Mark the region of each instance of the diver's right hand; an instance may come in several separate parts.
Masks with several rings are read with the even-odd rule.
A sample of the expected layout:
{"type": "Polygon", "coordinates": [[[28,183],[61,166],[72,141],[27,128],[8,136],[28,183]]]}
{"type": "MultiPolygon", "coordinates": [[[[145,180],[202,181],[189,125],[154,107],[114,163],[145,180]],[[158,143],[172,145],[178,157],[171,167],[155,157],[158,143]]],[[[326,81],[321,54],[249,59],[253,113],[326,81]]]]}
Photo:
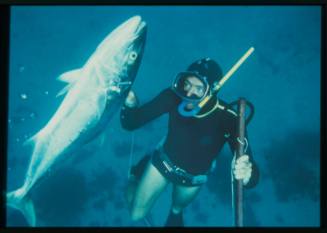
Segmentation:
{"type": "Polygon", "coordinates": [[[125,105],[129,107],[136,107],[138,103],[137,97],[136,96],[134,92],[132,91],[131,90],[128,94],[128,95],[125,101],[125,105]]]}

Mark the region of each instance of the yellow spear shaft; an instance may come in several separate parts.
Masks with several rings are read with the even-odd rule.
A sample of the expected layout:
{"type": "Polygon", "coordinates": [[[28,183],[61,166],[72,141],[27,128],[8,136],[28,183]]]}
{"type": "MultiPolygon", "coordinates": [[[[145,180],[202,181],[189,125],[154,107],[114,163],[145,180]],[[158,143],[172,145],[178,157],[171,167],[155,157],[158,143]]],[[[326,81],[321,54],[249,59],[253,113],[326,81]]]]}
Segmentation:
{"type": "MultiPolygon", "coordinates": [[[[253,52],[254,51],[254,47],[251,47],[238,61],[225,75],[213,89],[214,91],[218,91],[223,85],[235,72],[243,63],[253,52]]],[[[212,96],[208,96],[202,100],[199,104],[199,107],[202,108],[208,101],[212,96]]]]}

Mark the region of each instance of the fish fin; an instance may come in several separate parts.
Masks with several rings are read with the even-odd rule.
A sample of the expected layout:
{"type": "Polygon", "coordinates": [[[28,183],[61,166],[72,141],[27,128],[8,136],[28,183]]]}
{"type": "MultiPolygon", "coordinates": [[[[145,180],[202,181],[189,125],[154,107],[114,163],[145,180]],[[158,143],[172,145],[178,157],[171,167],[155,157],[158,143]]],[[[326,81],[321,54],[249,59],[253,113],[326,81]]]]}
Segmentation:
{"type": "Polygon", "coordinates": [[[76,70],[69,71],[62,74],[58,77],[58,80],[63,82],[68,83],[56,96],[57,97],[63,95],[69,91],[69,90],[73,85],[82,75],[82,69],[74,69],[76,70]]]}
{"type": "Polygon", "coordinates": [[[69,71],[62,74],[58,77],[58,81],[59,80],[63,82],[69,83],[71,84],[76,82],[79,78],[80,77],[82,76],[82,69],[74,69],[76,70],[69,71]]]}
{"type": "Polygon", "coordinates": [[[70,84],[66,85],[61,91],[60,90],[56,96],[57,97],[61,96],[62,95],[63,95],[68,92],[72,85],[73,84],[70,84]]]}
{"type": "Polygon", "coordinates": [[[44,135],[42,130],[41,130],[34,135],[27,139],[23,144],[25,146],[32,145],[34,147],[37,142],[38,141],[42,138],[41,137],[45,136],[44,135]]]}
{"type": "Polygon", "coordinates": [[[23,144],[25,146],[31,145],[34,146],[36,142],[37,138],[36,140],[37,135],[37,134],[31,137],[26,140],[25,141],[23,144]]]}
{"type": "Polygon", "coordinates": [[[27,221],[29,225],[34,227],[36,224],[36,219],[35,210],[33,202],[30,198],[25,195],[26,194],[22,188],[19,189],[6,194],[6,203],[7,205],[19,210],[23,215],[27,221]]]}

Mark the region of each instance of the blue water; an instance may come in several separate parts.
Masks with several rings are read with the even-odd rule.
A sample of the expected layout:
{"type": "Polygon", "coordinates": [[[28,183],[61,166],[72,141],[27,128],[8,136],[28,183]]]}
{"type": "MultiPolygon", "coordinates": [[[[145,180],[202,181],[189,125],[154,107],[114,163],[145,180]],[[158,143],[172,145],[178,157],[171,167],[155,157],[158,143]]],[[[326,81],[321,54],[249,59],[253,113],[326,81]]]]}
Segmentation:
{"type": "MultiPolygon", "coordinates": [[[[230,102],[243,95],[256,106],[256,114],[248,129],[253,155],[261,170],[261,181],[255,188],[245,191],[245,226],[319,226],[319,208],[320,102],[320,8],[316,6],[271,6],[163,7],[73,6],[62,7],[14,6],[11,12],[10,53],[10,71],[8,157],[8,190],[13,190],[22,185],[32,149],[23,145],[24,140],[35,133],[45,125],[63,100],[55,97],[64,85],[55,80],[61,73],[81,67],[104,37],[117,26],[128,18],[137,14],[141,15],[148,25],[147,43],[143,60],[133,87],[142,104],[148,101],[164,88],[170,85],[176,73],[183,70],[196,59],[210,57],[219,62],[225,73],[252,45],[256,50],[225,85],[221,91],[220,98],[230,102]]],[[[145,226],[144,222],[131,222],[123,194],[126,185],[132,134],[122,129],[117,113],[100,138],[76,152],[72,162],[61,166],[55,171],[50,171],[45,181],[37,186],[31,194],[36,205],[38,226],[145,226]]],[[[230,180],[230,163],[232,156],[227,146],[217,160],[217,168],[194,201],[185,210],[185,226],[233,226],[230,180]]],[[[156,144],[166,132],[167,118],[164,116],[136,131],[133,158],[134,163],[138,160],[156,144]]],[[[151,221],[156,226],[163,226],[168,213],[171,199],[171,186],[160,197],[151,211],[151,221]]],[[[9,226],[26,225],[25,221],[17,211],[8,208],[7,222],[9,226]]]]}

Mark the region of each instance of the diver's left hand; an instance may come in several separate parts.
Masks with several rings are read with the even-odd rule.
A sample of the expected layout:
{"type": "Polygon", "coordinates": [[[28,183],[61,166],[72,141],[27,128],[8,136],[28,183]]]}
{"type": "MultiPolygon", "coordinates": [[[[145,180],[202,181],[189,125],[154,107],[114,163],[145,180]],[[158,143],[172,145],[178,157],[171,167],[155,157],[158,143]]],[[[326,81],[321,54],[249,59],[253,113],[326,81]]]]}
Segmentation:
{"type": "Polygon", "coordinates": [[[238,180],[242,180],[243,181],[243,185],[246,185],[249,181],[251,177],[252,171],[252,164],[249,160],[249,156],[245,154],[241,156],[235,161],[234,159],[232,166],[233,172],[234,177],[238,180]]]}

